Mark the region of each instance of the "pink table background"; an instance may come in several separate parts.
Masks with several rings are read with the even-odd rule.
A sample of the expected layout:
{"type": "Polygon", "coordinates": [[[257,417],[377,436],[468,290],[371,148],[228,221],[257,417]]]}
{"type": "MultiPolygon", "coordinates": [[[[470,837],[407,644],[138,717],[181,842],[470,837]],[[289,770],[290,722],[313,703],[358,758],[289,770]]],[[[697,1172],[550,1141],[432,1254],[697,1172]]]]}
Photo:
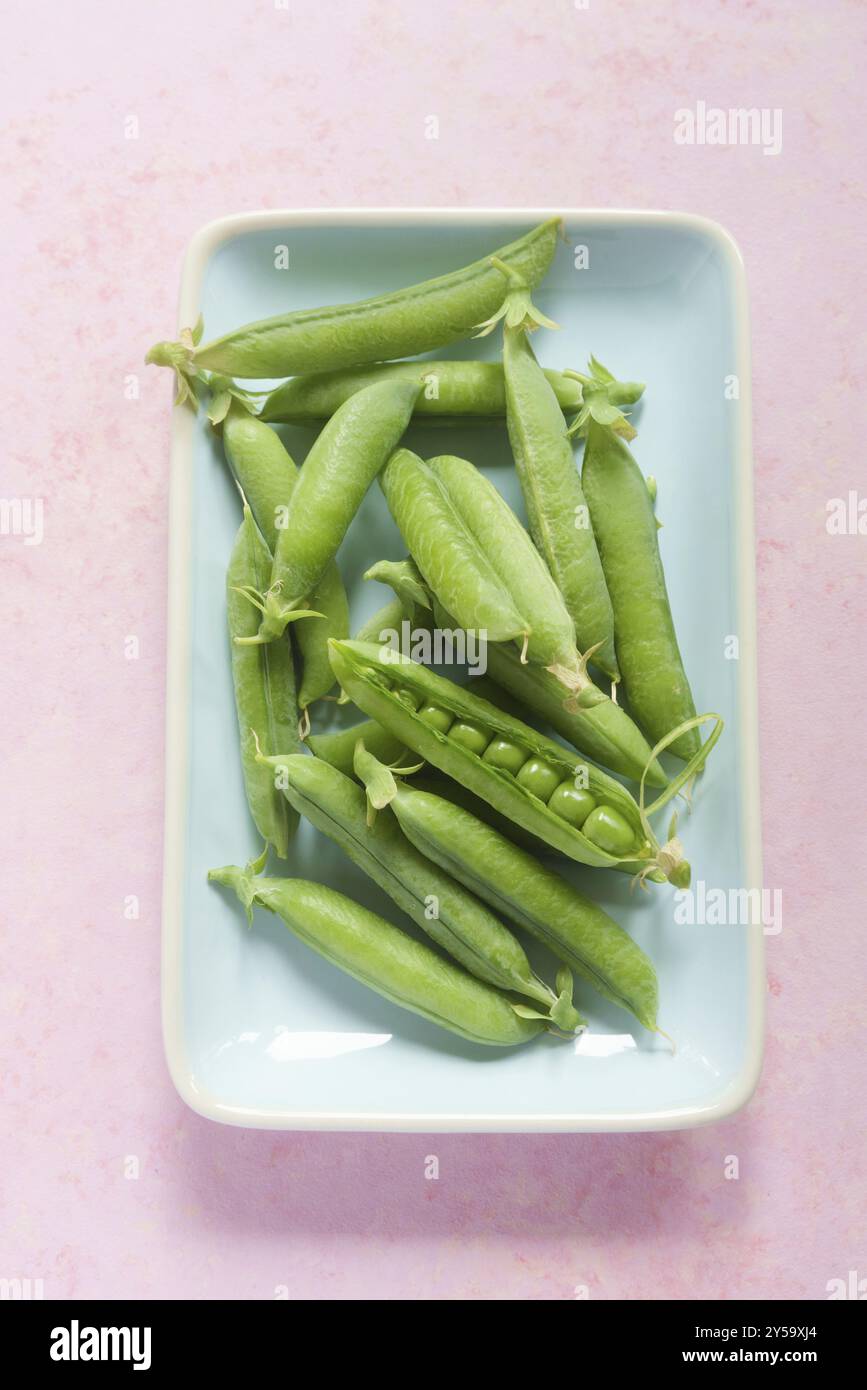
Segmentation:
{"type": "Polygon", "coordinates": [[[866,484],[859,422],[865,386],[865,124],[858,114],[867,68],[867,12],[859,1],[591,0],[586,10],[567,0],[357,0],[196,0],[119,4],[9,0],[2,52],[4,271],[10,304],[0,347],[6,404],[1,494],[44,498],[44,543],[3,535],[3,888],[1,1277],[43,1279],[45,1297],[271,1298],[279,1285],[292,1297],[572,1299],[580,1285],[594,1298],[825,1298],[828,1280],[867,1273],[864,1210],[864,983],[865,536],[829,536],[825,502],[866,484]],[[784,932],[769,939],[768,1048],[760,1092],[741,1116],[712,1129],[667,1135],[544,1137],[285,1135],[222,1129],[196,1117],[175,1097],[163,1064],[158,1020],[169,380],[141,363],[147,345],[173,330],[181,251],[198,226],[227,212],[269,207],[426,204],[657,207],[701,212],[725,224],[748,264],[753,322],[763,804],[766,884],[783,889],[784,932]],[[708,105],[783,108],[783,152],[675,145],[672,113],[702,100],[708,105]],[[440,1180],[425,1181],[424,1157],[439,1155],[440,1180]],[[439,141],[423,138],[429,114],[440,117],[439,141]],[[726,1156],[739,1157],[740,1180],[725,1180],[726,1156]],[[130,894],[141,899],[138,921],[123,915],[130,894]],[[125,659],[126,637],[140,639],[139,660],[125,659]],[[141,1163],[137,1181],[124,1176],[129,1155],[141,1163]],[[124,138],[127,117],[138,117],[138,139],[124,138]]]}

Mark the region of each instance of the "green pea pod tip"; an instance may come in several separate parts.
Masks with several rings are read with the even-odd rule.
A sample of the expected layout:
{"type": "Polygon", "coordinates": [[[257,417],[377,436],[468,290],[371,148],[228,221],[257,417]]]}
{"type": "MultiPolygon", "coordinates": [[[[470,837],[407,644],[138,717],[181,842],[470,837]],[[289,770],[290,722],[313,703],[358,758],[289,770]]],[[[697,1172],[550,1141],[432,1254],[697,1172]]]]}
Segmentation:
{"type": "Polygon", "coordinates": [[[540,326],[558,330],[559,325],[533,304],[529,282],[523,274],[496,256],[491,256],[490,263],[506,277],[506,288],[503,303],[494,315],[477,326],[474,337],[488,336],[499,322],[503,322],[505,331],[522,332],[535,332],[540,326]]]}
{"type": "Polygon", "coordinates": [[[582,393],[582,408],[566,430],[569,436],[586,437],[591,420],[628,441],[636,437],[636,430],[627,417],[620,409],[621,405],[635,404],[642,396],[645,388],[644,383],[620,381],[592,355],[589,360],[587,375],[565,368],[563,375],[580,383],[582,393]]]}
{"type": "Polygon", "coordinates": [[[244,908],[248,923],[252,924],[253,916],[252,910],[257,897],[256,877],[263,871],[268,855],[267,844],[258,858],[247,863],[245,867],[230,865],[212,869],[208,873],[208,880],[232,888],[244,908]]]}

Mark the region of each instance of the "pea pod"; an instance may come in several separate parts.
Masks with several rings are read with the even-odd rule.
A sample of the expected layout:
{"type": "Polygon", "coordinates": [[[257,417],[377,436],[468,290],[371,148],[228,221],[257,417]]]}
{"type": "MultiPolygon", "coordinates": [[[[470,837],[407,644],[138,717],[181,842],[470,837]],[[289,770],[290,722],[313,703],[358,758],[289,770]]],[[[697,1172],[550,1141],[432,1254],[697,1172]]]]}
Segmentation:
{"type": "MultiPolygon", "coordinates": [[[[342,688],[358,707],[425,760],[454,778],[525,830],[579,862],[598,867],[614,867],[686,888],[689,881],[689,868],[676,841],[658,845],[645,813],[620,782],[486,701],[394,651],[371,644],[331,642],[332,666],[342,688]],[[407,689],[414,696],[412,704],[400,696],[407,689]],[[583,825],[593,817],[592,832],[583,825]],[[554,811],[548,804],[558,793],[554,811]]],[[[658,809],[680,789],[674,782],[649,809],[658,809]]]]}
{"type": "MultiPolygon", "coordinates": [[[[415,356],[467,337],[475,323],[494,311],[502,298],[502,280],[487,256],[461,269],[381,296],[345,304],[298,310],[249,324],[201,345],[196,339],[197,331],[184,333],[179,343],[159,342],[148,354],[146,361],[171,367],[188,378],[206,369],[244,378],[273,378],[415,356]]],[[[532,286],[539,283],[551,264],[561,226],[560,218],[552,218],[498,251],[499,259],[521,271],[532,286]]]]}
{"type": "Polygon", "coordinates": [[[239,727],[243,775],[248,805],[258,831],[280,857],[285,858],[298,818],[275,789],[271,775],[256,760],[256,738],[269,753],[279,748],[299,748],[297,729],[298,721],[291,650],[285,638],[265,647],[239,644],[233,639],[250,635],[257,627],[256,613],[239,591],[246,586],[262,584],[270,569],[271,554],[254,521],[250,508],[245,504],[243,518],[232,551],[227,574],[227,606],[233,683],[239,727]]]}
{"type": "MultiPolygon", "coordinates": [[[[254,518],[273,556],[299,472],[276,432],[233,400],[222,423],[224,449],[231,469],[252,510],[254,518]]],[[[292,640],[300,656],[302,676],[298,702],[302,710],[329,691],[334,683],[329,661],[327,643],[330,637],[341,639],[349,635],[348,601],[336,561],[331,560],[309,595],[310,608],[324,616],[306,619],[295,626],[292,640]]]]}
{"type": "MultiPolygon", "coordinates": [[[[314,424],[330,417],[352,394],[377,381],[399,379],[421,380],[422,388],[414,406],[414,416],[423,418],[425,423],[458,418],[462,421],[505,418],[507,404],[502,364],[467,360],[413,361],[387,362],[365,367],[317,372],[292,378],[267,395],[259,416],[264,421],[298,424],[314,424]]],[[[579,409],[582,403],[582,388],[576,375],[547,369],[545,373],[562,411],[579,409]]]]}
{"type": "Polygon", "coordinates": [[[522,1016],[504,995],[375,914],[331,888],[302,879],[257,877],[264,864],[265,855],[245,868],[231,865],[209,871],[209,879],[231,888],[242,903],[251,922],[255,904],[278,915],[296,936],[326,959],[395,1004],[473,1042],[493,1046],[509,1046],[527,1042],[545,1028],[542,1019],[522,1016]]]}
{"type": "Polygon", "coordinates": [[[350,398],[328,422],[311,449],[289,500],[284,526],[279,530],[268,591],[251,597],[263,615],[255,641],[266,642],[280,635],[332,560],[368,488],[402,436],[410,417],[418,386],[406,381],[378,383],[350,398]]]}
{"type": "Polygon", "coordinates": [[[478,899],[422,855],[407,840],[389,811],[369,822],[367,798],[360,785],[324,762],[298,754],[263,758],[293,808],[336,843],[418,926],[471,974],[503,990],[512,991],[532,999],[559,1028],[574,1031],[582,1021],[571,1005],[571,979],[559,997],[534,974],[522,948],[512,933],[478,899]]]}
{"type": "MultiPolygon", "coordinates": [[[[660,740],[676,726],[695,717],[695,706],[677,641],[660,555],[653,502],[645,480],[626,443],[607,427],[590,418],[583,464],[583,480],[615,615],[618,659],[623,675],[630,707],[637,721],[651,739],[660,740]]],[[[670,744],[670,751],[684,759],[691,759],[702,745],[695,725],[670,744]]]]}
{"type": "MultiPolygon", "coordinates": [[[[575,972],[587,979],[605,998],[631,1011],[646,1029],[655,1030],[658,1001],[658,983],[653,964],[631,937],[605,912],[557,874],[464,809],[391,776],[391,796],[387,803],[410,842],[424,855],[507,918],[536,937],[575,972]]],[[[364,757],[362,743],[356,751],[356,769],[368,785],[375,785],[375,760],[364,757]]]]}
{"type": "MultiPolygon", "coordinates": [[[[316,756],[348,777],[355,777],[354,754],[358,741],[363,741],[367,750],[384,764],[397,766],[411,761],[411,755],[399,741],[373,720],[364,720],[348,729],[322,734],[310,735],[305,742],[316,756]]],[[[414,786],[429,791],[462,806],[536,854],[551,850],[533,835],[525,831],[458,783],[435,769],[425,768],[414,776],[414,786]]]]}
{"type": "Polygon", "coordinates": [[[527,330],[534,327],[525,278],[509,275],[509,289],[504,307],[503,357],[507,404],[507,428],[532,535],[558,587],[574,624],[578,648],[592,657],[598,667],[616,681],[618,672],[614,643],[614,616],[597,547],[561,408],[533,352],[527,330]]]}
{"type": "Polygon", "coordinates": [[[560,595],[536,548],[499,492],[470,462],[444,455],[426,463],[404,448],[391,457],[379,480],[391,513],[428,587],[463,628],[486,634],[488,641],[505,642],[515,638],[521,645],[523,658],[553,669],[567,683],[578,679],[579,665],[574,626],[560,595]]]}

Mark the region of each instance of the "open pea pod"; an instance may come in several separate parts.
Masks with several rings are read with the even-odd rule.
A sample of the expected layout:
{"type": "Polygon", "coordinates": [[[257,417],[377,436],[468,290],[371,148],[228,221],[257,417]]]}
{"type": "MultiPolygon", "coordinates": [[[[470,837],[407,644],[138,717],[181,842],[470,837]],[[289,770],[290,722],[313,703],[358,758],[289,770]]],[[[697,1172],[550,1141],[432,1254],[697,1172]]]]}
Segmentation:
{"type": "MultiPolygon", "coordinates": [[[[650,745],[626,711],[599,688],[587,673],[587,657],[580,657],[574,676],[575,689],[568,699],[557,676],[540,666],[524,662],[513,644],[488,642],[485,647],[488,671],[496,685],[541,717],[576,749],[610,770],[637,781],[644,775],[649,786],[665,787],[668,780],[660,763],[651,753],[650,745]]],[[[405,610],[410,597],[414,598],[413,625],[418,626],[420,620],[442,629],[455,629],[457,622],[426,589],[422,589],[429,612],[419,600],[418,586],[424,582],[412,559],[397,562],[382,561],[367,571],[364,577],[392,585],[405,610]]],[[[376,640],[389,624],[378,623],[357,634],[355,640],[376,640]]],[[[485,696],[500,706],[501,700],[493,696],[485,696]]]]}
{"type": "MultiPolygon", "coordinates": [[[[372,644],[331,641],[331,665],[344,692],[364,712],[425,760],[462,784],[516,824],[574,860],[595,867],[616,868],[661,882],[667,879],[679,887],[688,886],[690,870],[677,841],[659,845],[642,808],[620,782],[504,711],[393,650],[372,644]]],[[[667,790],[650,809],[659,809],[670,798],[667,790]]]]}
{"type": "MultiPolygon", "coordinates": [[[[311,734],[307,739],[307,745],[315,756],[348,777],[356,777],[354,766],[355,747],[362,740],[367,750],[383,763],[394,766],[412,762],[412,755],[397,739],[373,720],[363,720],[350,728],[321,734],[311,734]]],[[[544,853],[548,847],[457,782],[435,769],[424,768],[414,778],[414,786],[430,792],[459,805],[535,854],[544,853]]]]}

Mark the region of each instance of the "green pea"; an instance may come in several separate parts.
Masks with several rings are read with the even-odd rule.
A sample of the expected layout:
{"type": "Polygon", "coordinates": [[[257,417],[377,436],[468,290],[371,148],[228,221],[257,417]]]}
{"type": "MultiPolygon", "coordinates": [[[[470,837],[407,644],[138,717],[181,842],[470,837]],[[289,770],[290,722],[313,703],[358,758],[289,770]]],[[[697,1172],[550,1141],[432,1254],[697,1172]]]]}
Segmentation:
{"type": "Polygon", "coordinates": [[[409,708],[413,710],[417,710],[423,699],[414,691],[404,686],[393,686],[393,692],[398,699],[409,708]]]}
{"type": "Polygon", "coordinates": [[[454,720],[453,713],[433,703],[424,703],[418,711],[418,717],[430,727],[444,734],[448,733],[454,720]]]}
{"type": "Polygon", "coordinates": [[[495,737],[484,751],[483,760],[493,766],[504,770],[515,776],[528,759],[528,750],[503,738],[495,737]]]}
{"type": "Polygon", "coordinates": [[[519,784],[543,801],[547,802],[558,785],[562,775],[560,770],[555,768],[540,758],[531,756],[518,771],[516,778],[519,784]]]}
{"type": "Polygon", "coordinates": [[[635,836],[632,828],[622,814],[610,806],[600,805],[591,812],[581,829],[585,837],[609,854],[616,856],[626,855],[635,848],[635,836]]]}
{"type": "Polygon", "coordinates": [[[478,755],[483,755],[490,741],[490,734],[479,726],[460,719],[457,719],[448,732],[449,739],[472,752],[478,755]]]}
{"type": "Polygon", "coordinates": [[[577,788],[571,780],[565,780],[556,788],[548,803],[549,808],[566,821],[577,828],[581,828],[596,805],[596,799],[588,790],[577,788]]]}

